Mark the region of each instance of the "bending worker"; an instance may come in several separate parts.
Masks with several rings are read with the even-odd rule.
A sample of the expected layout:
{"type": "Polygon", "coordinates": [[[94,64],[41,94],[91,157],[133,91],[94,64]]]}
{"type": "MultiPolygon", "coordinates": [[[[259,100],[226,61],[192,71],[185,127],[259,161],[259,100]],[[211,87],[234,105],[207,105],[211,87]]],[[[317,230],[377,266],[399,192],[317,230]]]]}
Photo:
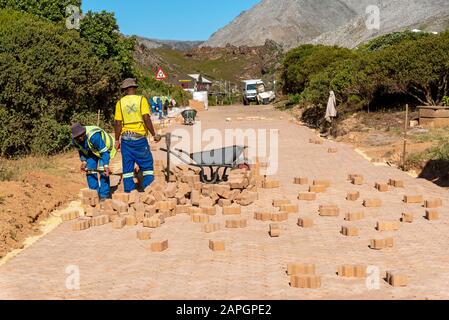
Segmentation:
{"type": "Polygon", "coordinates": [[[101,128],[94,126],[83,126],[77,123],[72,126],[72,143],[79,151],[81,163],[81,171],[86,173],[89,189],[98,191],[100,199],[103,200],[110,197],[110,171],[109,166],[110,160],[114,158],[116,154],[116,151],[113,138],[101,128]]]}
{"type": "Polygon", "coordinates": [[[125,96],[117,102],[115,114],[115,130],[116,146],[117,150],[121,149],[124,187],[126,193],[129,193],[137,188],[134,182],[134,170],[136,163],[144,176],[142,187],[146,189],[154,180],[154,170],[153,159],[147,138],[148,130],[157,142],[161,141],[161,136],[156,133],[153,126],[150,115],[150,108],[146,98],[136,94],[138,86],[135,79],[126,79],[120,88],[125,92],[125,96]]]}

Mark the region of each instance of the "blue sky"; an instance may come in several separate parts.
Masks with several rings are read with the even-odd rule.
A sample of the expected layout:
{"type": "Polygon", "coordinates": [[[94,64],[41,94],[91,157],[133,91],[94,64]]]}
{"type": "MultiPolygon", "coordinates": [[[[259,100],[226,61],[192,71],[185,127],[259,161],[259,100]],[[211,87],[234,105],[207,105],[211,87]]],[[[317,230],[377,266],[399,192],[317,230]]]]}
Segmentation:
{"type": "Polygon", "coordinates": [[[216,31],[230,22],[243,11],[247,10],[261,0],[147,0],[83,0],[82,8],[83,12],[90,10],[97,12],[104,10],[115,13],[117,19],[122,33],[126,35],[138,35],[150,38],[169,40],[206,40],[216,31]]]}

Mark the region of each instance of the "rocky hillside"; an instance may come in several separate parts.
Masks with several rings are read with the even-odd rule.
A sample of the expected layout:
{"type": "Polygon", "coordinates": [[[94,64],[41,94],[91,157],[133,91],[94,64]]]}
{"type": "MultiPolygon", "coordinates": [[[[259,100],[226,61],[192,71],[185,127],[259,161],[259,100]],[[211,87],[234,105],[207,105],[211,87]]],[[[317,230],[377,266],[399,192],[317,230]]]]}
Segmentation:
{"type": "Polygon", "coordinates": [[[268,39],[273,40],[283,45],[287,49],[301,44],[308,43],[334,44],[349,47],[354,47],[374,37],[391,32],[417,28],[428,31],[443,31],[449,26],[449,0],[319,0],[263,0],[250,10],[243,13],[228,25],[211,36],[211,38],[201,46],[221,47],[227,44],[256,46],[264,43],[268,39]],[[380,30],[367,30],[365,23],[367,17],[365,12],[368,5],[378,5],[381,12],[381,19],[380,30]]]}
{"type": "Polygon", "coordinates": [[[175,50],[186,51],[190,50],[199,46],[204,42],[202,41],[186,41],[166,40],[162,40],[150,39],[142,37],[137,37],[138,45],[142,45],[148,49],[166,48],[175,50]]]}

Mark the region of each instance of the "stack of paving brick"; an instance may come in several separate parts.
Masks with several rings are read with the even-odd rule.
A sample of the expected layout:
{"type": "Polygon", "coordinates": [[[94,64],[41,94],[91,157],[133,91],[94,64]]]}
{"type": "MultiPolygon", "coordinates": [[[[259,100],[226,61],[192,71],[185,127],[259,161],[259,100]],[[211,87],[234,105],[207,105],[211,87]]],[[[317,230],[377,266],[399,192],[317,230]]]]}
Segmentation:
{"type": "MultiPolygon", "coordinates": [[[[172,169],[171,182],[166,183],[164,177],[162,163],[156,161],[155,166],[156,182],[141,193],[136,190],[129,194],[117,192],[109,199],[100,204],[96,191],[88,190],[82,190],[82,203],[87,216],[96,219],[89,226],[98,226],[112,222],[115,229],[120,229],[126,226],[135,226],[142,223],[143,227],[152,228],[160,227],[166,219],[177,214],[185,213],[191,215],[193,223],[207,223],[210,215],[215,215],[217,211],[217,206],[224,208],[224,211],[234,209],[240,210],[240,206],[248,206],[258,200],[258,188],[264,180],[259,174],[257,165],[252,170],[240,169],[231,170],[228,177],[228,181],[217,185],[204,184],[200,182],[197,168],[192,168],[185,166],[177,166],[172,169]]],[[[74,227],[77,231],[87,229],[87,224],[82,220],[82,227],[74,227]]]]}

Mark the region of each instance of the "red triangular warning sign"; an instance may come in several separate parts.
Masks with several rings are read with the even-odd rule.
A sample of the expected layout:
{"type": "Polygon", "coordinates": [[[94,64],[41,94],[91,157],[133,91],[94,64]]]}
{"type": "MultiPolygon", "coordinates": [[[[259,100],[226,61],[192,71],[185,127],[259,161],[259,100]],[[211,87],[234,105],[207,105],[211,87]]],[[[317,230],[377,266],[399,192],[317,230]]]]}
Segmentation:
{"type": "Polygon", "coordinates": [[[161,69],[163,68],[159,68],[156,74],[156,79],[159,80],[164,80],[168,77],[167,76],[163,70],[161,69]]]}

